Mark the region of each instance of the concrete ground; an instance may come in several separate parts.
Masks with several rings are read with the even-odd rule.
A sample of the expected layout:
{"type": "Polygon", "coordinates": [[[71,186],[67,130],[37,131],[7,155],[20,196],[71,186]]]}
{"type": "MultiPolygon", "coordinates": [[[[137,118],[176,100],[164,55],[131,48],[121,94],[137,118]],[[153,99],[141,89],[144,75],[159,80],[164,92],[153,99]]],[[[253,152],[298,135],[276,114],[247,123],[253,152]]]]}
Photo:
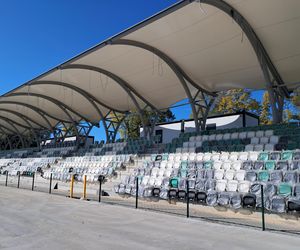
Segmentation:
{"type": "Polygon", "coordinates": [[[0,249],[125,249],[215,249],[299,249],[300,237],[270,232],[262,232],[255,229],[217,224],[187,218],[117,206],[113,206],[108,204],[71,199],[60,196],[0,186],[0,249]]]}

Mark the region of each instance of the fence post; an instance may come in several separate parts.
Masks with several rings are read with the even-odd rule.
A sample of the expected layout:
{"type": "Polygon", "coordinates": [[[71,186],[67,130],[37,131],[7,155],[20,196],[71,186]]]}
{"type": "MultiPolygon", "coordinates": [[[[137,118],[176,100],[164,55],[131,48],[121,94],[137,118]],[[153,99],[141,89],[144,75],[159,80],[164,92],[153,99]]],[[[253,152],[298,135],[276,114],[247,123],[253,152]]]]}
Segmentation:
{"type": "Polygon", "coordinates": [[[187,213],[186,214],[188,219],[189,217],[189,182],[187,179],[186,184],[186,196],[187,202],[186,200],[187,204],[187,213]]]}
{"type": "Polygon", "coordinates": [[[52,172],[50,175],[50,181],[49,190],[49,194],[51,194],[52,184],[52,172]]]}
{"type": "Polygon", "coordinates": [[[18,172],[18,181],[17,188],[19,188],[20,184],[20,172],[18,172]]]}
{"type": "Polygon", "coordinates": [[[99,194],[98,201],[100,204],[101,200],[102,188],[102,178],[99,178],[99,194]]]}
{"type": "Polygon", "coordinates": [[[6,171],[6,179],[5,186],[9,185],[8,184],[8,171],[6,171]]]}
{"type": "Polygon", "coordinates": [[[33,173],[32,180],[32,191],[34,191],[34,183],[35,179],[34,181],[35,177],[35,173],[33,173]]]}
{"type": "Polygon", "coordinates": [[[137,176],[136,178],[136,201],[135,206],[136,210],[138,207],[138,199],[139,185],[138,180],[139,180],[137,176]]]}
{"type": "Polygon", "coordinates": [[[73,198],[73,194],[74,182],[74,176],[72,173],[71,177],[70,188],[70,198],[73,198]]]}
{"type": "Polygon", "coordinates": [[[81,198],[86,199],[86,191],[87,181],[86,183],[87,179],[87,177],[88,176],[84,175],[83,184],[83,197],[81,198]]]}
{"type": "Polygon", "coordinates": [[[264,189],[262,184],[261,187],[261,195],[262,211],[262,231],[265,231],[265,214],[264,199],[264,189]]]}

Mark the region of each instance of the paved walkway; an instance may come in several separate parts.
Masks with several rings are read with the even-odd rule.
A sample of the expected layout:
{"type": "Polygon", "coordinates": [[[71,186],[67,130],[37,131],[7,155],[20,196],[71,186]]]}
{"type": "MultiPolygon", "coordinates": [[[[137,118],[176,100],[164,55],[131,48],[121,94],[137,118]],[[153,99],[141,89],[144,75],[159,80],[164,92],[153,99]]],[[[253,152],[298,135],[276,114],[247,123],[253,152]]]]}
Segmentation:
{"type": "Polygon", "coordinates": [[[223,225],[159,213],[111,205],[65,198],[60,196],[0,186],[0,249],[106,249],[144,249],[223,249],[299,249],[300,237],[270,232],[262,232],[255,229],[223,225]]]}

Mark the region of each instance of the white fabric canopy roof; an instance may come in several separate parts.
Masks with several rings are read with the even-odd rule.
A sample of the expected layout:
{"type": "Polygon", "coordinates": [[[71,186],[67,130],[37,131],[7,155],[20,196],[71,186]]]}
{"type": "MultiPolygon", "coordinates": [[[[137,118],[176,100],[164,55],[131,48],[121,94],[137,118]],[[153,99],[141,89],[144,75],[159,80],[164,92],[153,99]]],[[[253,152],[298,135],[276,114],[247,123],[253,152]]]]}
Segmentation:
{"type": "MultiPolygon", "coordinates": [[[[169,59],[194,82],[194,86],[184,77],[192,94],[196,92],[197,88],[205,90],[209,93],[238,88],[265,89],[266,83],[261,66],[255,50],[240,24],[234,21],[233,17],[217,6],[221,3],[233,8],[241,14],[248,22],[262,44],[284,84],[300,82],[300,0],[204,0],[200,1],[182,1],[166,10],[100,44],[1,97],[0,104],[0,116],[4,116],[15,122],[20,131],[25,130],[20,125],[31,126],[35,129],[53,127],[60,121],[76,121],[85,120],[96,124],[111,110],[125,112],[151,105],[155,109],[164,109],[181,100],[187,98],[187,94],[176,72],[166,60],[165,56],[169,59]],[[15,113],[10,113],[9,110],[22,113],[24,120],[15,113]]],[[[0,119],[4,131],[9,134],[13,132],[6,129],[7,121],[0,119]]]]}

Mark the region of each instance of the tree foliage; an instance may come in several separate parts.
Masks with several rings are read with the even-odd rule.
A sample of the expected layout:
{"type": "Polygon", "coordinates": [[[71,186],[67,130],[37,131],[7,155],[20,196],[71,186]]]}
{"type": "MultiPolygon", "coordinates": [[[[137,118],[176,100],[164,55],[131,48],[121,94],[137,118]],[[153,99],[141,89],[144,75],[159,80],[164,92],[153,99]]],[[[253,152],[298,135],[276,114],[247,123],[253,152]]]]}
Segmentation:
{"type": "Polygon", "coordinates": [[[267,91],[265,91],[263,95],[262,103],[261,106],[260,119],[260,123],[263,124],[271,124],[271,119],[270,104],[269,95],[267,91]]]}
{"type": "Polygon", "coordinates": [[[260,110],[260,104],[258,101],[251,97],[251,91],[247,89],[234,89],[219,94],[219,97],[216,102],[212,112],[214,114],[229,114],[238,112],[244,110],[257,114],[259,114],[260,110]]]}
{"type": "MultiPolygon", "coordinates": [[[[119,131],[120,133],[121,138],[129,138],[136,139],[140,137],[140,128],[143,124],[140,115],[136,113],[132,113],[125,118],[123,123],[119,131]]],[[[154,120],[158,123],[165,122],[167,122],[175,120],[175,116],[172,112],[172,111],[168,109],[157,116],[157,113],[153,111],[145,111],[144,114],[143,119],[145,124],[149,125],[149,121],[154,120]]]]}

